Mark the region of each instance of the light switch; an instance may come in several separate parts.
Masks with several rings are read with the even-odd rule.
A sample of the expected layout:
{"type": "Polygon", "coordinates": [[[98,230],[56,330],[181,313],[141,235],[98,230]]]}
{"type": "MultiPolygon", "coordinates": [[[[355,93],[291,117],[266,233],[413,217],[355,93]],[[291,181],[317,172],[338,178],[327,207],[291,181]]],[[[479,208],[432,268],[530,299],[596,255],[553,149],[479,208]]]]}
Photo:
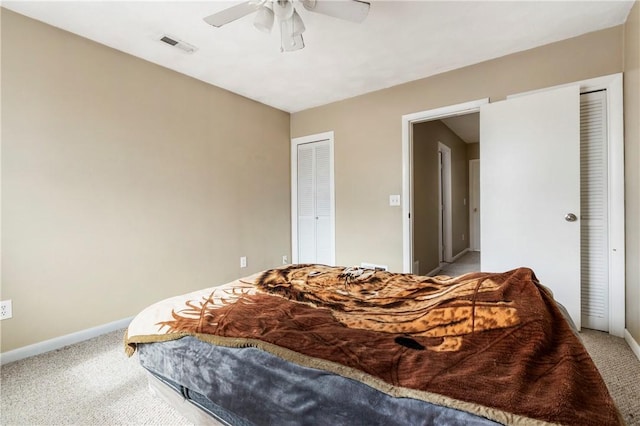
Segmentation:
{"type": "Polygon", "coordinates": [[[400,206],[400,195],[390,195],[389,198],[389,205],[392,206],[400,206]]]}

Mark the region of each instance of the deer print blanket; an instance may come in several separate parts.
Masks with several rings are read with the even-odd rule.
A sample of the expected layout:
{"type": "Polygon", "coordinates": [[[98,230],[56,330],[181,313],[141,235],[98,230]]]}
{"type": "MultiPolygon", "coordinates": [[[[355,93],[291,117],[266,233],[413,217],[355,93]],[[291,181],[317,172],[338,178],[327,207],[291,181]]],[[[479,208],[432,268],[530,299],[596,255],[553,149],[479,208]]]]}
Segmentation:
{"type": "Polygon", "coordinates": [[[533,271],[523,268],[503,273],[473,273],[455,277],[426,277],[369,270],[318,265],[292,265],[267,271],[220,286],[165,300],[142,311],[130,324],[125,339],[127,354],[133,354],[137,344],[167,341],[190,335],[213,344],[232,347],[257,347],[295,363],[324,370],[357,380],[393,396],[414,398],[473,413],[507,424],[621,424],[620,417],[601,377],[585,349],[547,290],[538,283],[533,271]]]}

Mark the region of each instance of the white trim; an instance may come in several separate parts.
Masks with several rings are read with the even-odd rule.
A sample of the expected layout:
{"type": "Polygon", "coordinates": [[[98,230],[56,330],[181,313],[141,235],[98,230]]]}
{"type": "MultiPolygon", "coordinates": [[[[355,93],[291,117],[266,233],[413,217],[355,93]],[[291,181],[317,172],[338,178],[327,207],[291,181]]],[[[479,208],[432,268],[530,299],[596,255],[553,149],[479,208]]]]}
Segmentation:
{"type": "Polygon", "coordinates": [[[335,265],[336,260],[335,247],[335,202],[334,157],[334,131],[325,132],[291,139],[291,223],[292,263],[298,263],[298,247],[297,198],[297,153],[298,145],[308,143],[324,141],[328,141],[330,152],[330,210],[331,219],[330,228],[331,250],[331,264],[335,265]]]}
{"type": "Polygon", "coordinates": [[[625,332],[626,305],[625,296],[625,224],[624,201],[624,140],[623,95],[623,73],[609,75],[511,95],[507,98],[517,97],[579,84],[581,93],[598,90],[606,90],[607,96],[608,162],[608,175],[609,210],[608,214],[609,240],[609,333],[622,338],[625,332]]]}
{"type": "Polygon", "coordinates": [[[464,255],[468,252],[472,251],[468,248],[465,248],[451,259],[451,263],[454,263],[464,255]]]}
{"type": "Polygon", "coordinates": [[[434,276],[443,268],[444,264],[441,264],[432,270],[427,273],[426,276],[434,276]]]}
{"type": "Polygon", "coordinates": [[[403,235],[403,272],[410,273],[412,269],[413,244],[411,226],[411,217],[413,217],[412,171],[411,166],[413,154],[412,151],[412,125],[420,122],[439,119],[454,116],[478,112],[481,105],[489,103],[489,97],[477,100],[448,106],[414,113],[404,115],[401,117],[402,129],[402,193],[403,235]]]}
{"type": "Polygon", "coordinates": [[[624,331],[624,338],[627,343],[633,352],[640,361],[640,346],[638,343],[629,332],[626,328],[624,331]]]}
{"type": "Polygon", "coordinates": [[[58,337],[41,342],[26,346],[0,354],[0,364],[2,365],[58,349],[87,340],[120,329],[127,328],[133,317],[123,319],[77,332],[58,337]]]}
{"type": "Polygon", "coordinates": [[[478,230],[474,229],[480,226],[472,226],[473,221],[471,220],[473,216],[474,211],[473,213],[472,195],[479,198],[480,194],[479,193],[475,194],[476,191],[473,191],[473,182],[472,171],[473,165],[480,165],[480,159],[472,159],[468,161],[469,165],[469,195],[468,199],[469,205],[469,233],[468,242],[470,251],[479,251],[480,247],[480,241],[476,241],[476,234],[480,232],[473,232],[478,230]]]}
{"type": "Polygon", "coordinates": [[[622,337],[626,320],[625,304],[626,306],[625,293],[626,280],[625,271],[625,224],[624,201],[624,135],[623,112],[623,94],[622,73],[611,76],[606,86],[607,94],[608,129],[609,187],[609,267],[609,334],[622,337]]]}
{"type": "MultiPolygon", "coordinates": [[[[441,264],[426,274],[426,276],[434,276],[441,270],[446,266],[449,264],[447,263],[441,263],[441,264]]],[[[467,247],[459,253],[453,257],[450,263],[454,263],[465,254],[470,251],[467,247]]]]}
{"type": "Polygon", "coordinates": [[[615,84],[618,78],[622,84],[622,73],[617,73],[585,80],[577,81],[553,86],[512,94],[507,96],[507,99],[514,98],[547,91],[573,86],[579,84],[581,93],[597,90],[608,89],[610,85],[615,84]]]}

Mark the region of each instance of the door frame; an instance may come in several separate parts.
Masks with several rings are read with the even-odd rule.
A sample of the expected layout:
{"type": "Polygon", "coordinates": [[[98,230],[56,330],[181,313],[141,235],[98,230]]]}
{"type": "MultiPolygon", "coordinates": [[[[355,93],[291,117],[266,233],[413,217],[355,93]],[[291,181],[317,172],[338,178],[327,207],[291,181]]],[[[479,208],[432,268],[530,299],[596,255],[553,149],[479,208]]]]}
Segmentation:
{"type": "Polygon", "coordinates": [[[413,162],[413,125],[423,122],[446,118],[453,116],[462,115],[479,112],[480,106],[489,103],[489,98],[483,98],[477,100],[403,115],[401,120],[402,124],[402,194],[403,240],[403,272],[411,274],[413,261],[413,232],[412,219],[414,215],[413,208],[413,172],[412,168],[413,162]]]}
{"type": "Polygon", "coordinates": [[[608,165],[608,213],[609,280],[609,334],[625,338],[626,305],[625,294],[626,279],[625,274],[626,261],[625,256],[625,224],[624,201],[624,133],[623,98],[623,73],[617,73],[604,76],[545,88],[511,95],[507,98],[522,96],[535,93],[580,84],[580,93],[599,90],[606,90],[607,97],[608,165]]]}
{"type": "MultiPolygon", "coordinates": [[[[606,89],[607,97],[608,153],[609,183],[609,327],[609,333],[619,337],[625,337],[625,264],[625,233],[624,192],[624,135],[623,112],[623,77],[622,72],[604,76],[511,95],[515,96],[579,84],[581,92],[606,89]]],[[[403,271],[407,273],[411,272],[413,242],[411,221],[412,213],[412,124],[446,117],[479,111],[480,105],[490,102],[488,97],[479,100],[423,111],[402,116],[402,128],[403,224],[403,271]]]]}
{"type": "Polygon", "coordinates": [[[329,145],[330,173],[330,233],[331,259],[331,265],[335,265],[335,191],[334,168],[334,131],[320,133],[294,138],[291,139],[291,153],[290,157],[291,161],[291,245],[292,249],[291,258],[293,264],[298,263],[298,227],[297,196],[297,158],[298,146],[304,144],[327,141],[329,145]]]}
{"type": "Polygon", "coordinates": [[[472,220],[474,204],[473,201],[478,200],[477,206],[478,212],[480,209],[479,201],[480,195],[479,190],[476,190],[474,184],[473,186],[475,180],[479,180],[479,173],[476,179],[473,176],[473,170],[480,167],[480,159],[469,160],[469,251],[480,251],[480,238],[476,236],[480,234],[480,227],[472,220]]]}

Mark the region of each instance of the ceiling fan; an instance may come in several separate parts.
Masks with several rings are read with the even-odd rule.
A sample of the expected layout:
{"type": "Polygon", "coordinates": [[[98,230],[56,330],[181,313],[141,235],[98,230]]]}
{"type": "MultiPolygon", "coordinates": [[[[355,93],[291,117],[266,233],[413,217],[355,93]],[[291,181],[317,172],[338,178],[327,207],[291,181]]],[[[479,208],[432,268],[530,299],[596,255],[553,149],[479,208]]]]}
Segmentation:
{"type": "MultiPolygon", "coordinates": [[[[204,18],[205,22],[215,27],[220,27],[257,11],[254,26],[264,32],[269,33],[273,26],[275,19],[280,27],[281,41],[281,51],[295,51],[305,47],[302,34],[305,30],[304,24],[294,5],[294,0],[249,0],[231,7],[204,18]]],[[[298,0],[306,10],[354,22],[361,22],[366,18],[371,4],[360,0],[298,0]]]]}

